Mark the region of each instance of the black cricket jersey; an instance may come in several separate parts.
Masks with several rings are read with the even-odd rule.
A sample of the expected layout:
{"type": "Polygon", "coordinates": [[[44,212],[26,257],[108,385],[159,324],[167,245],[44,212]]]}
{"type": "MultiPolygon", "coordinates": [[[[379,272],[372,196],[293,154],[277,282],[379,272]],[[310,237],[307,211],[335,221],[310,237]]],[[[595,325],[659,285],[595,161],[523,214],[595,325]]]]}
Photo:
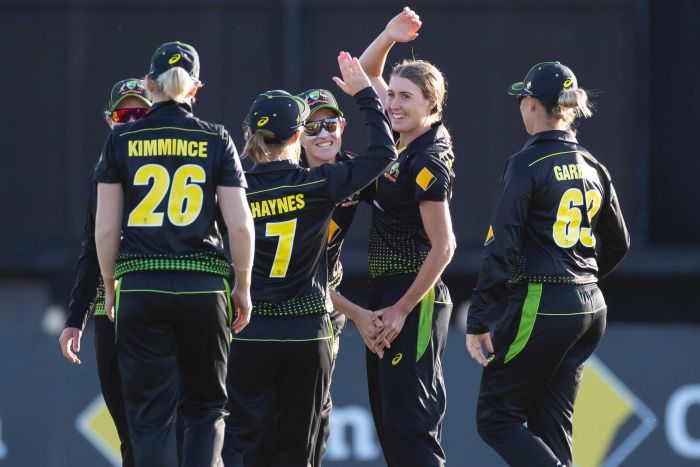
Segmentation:
{"type": "Polygon", "coordinates": [[[140,120],[115,128],[107,138],[94,180],[100,183],[121,183],[124,189],[124,214],[122,226],[123,235],[115,269],[116,277],[135,271],[158,270],[202,272],[229,277],[230,265],[223,252],[223,242],[216,221],[218,213],[216,194],[216,186],[246,187],[246,182],[233,141],[223,126],[203,121],[193,116],[190,105],[168,101],[154,104],[147,115],[140,120]]]}
{"type": "Polygon", "coordinates": [[[548,131],[538,133],[529,138],[522,150],[509,158],[501,180],[501,195],[486,237],[484,253],[477,285],[472,294],[472,304],[468,313],[467,332],[471,334],[488,332],[487,317],[506,296],[508,287],[516,284],[541,283],[572,285],[593,283],[610,272],[623,258],[629,247],[629,236],[609,173],[585,148],[579,145],[573,133],[566,131],[548,131]]]}
{"type": "MultiPolygon", "coordinates": [[[[343,276],[343,269],[340,257],[343,242],[347,234],[355,216],[359,202],[360,192],[356,192],[351,195],[339,203],[333,212],[330,222],[327,240],[327,256],[328,284],[330,288],[335,290],[340,286],[343,276]]],[[[332,310],[331,317],[334,331],[339,334],[344,327],[347,320],[344,314],[336,310],[332,310]]],[[[349,160],[357,156],[355,154],[341,149],[334,160],[338,162],[349,160]]],[[[303,152],[301,162],[302,167],[308,167],[303,152]]]]}
{"type": "Polygon", "coordinates": [[[436,122],[428,131],[417,138],[400,151],[398,160],[391,165],[377,181],[373,188],[362,193],[363,200],[369,197],[373,198],[373,208],[368,251],[370,272],[373,278],[418,272],[431,248],[422,220],[419,208],[420,201],[450,201],[455,175],[453,169],[454,155],[452,151],[450,137],[442,122],[436,122]]]}
{"type": "Polygon", "coordinates": [[[253,303],[253,317],[250,324],[234,338],[239,340],[327,338],[330,332],[327,319],[332,307],[328,290],[327,247],[332,216],[336,206],[373,181],[396,157],[389,121],[374,90],[370,86],[356,94],[355,99],[364,115],[369,141],[366,154],[309,169],[287,160],[255,165],[245,174],[249,185],[247,196],[255,225],[256,249],[252,274],[251,296],[253,303]]]}

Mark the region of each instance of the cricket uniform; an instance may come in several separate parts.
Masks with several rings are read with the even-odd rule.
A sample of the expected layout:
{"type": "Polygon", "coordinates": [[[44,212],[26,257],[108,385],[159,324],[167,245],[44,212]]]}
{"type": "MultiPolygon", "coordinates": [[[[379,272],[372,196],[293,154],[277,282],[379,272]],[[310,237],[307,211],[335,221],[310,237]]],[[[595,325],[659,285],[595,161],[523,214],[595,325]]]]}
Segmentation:
{"type": "Polygon", "coordinates": [[[328,288],[327,246],[332,216],[336,205],[374,180],[396,157],[388,120],[373,89],[369,87],[355,95],[356,102],[363,113],[368,130],[369,144],[366,154],[334,164],[325,164],[312,169],[303,168],[287,160],[258,164],[246,173],[249,186],[247,195],[256,228],[256,250],[252,276],[253,316],[249,325],[233,338],[229,363],[229,410],[223,459],[226,467],[260,465],[304,467],[313,462],[322,408],[327,396],[332,365],[335,334],[330,314],[332,308],[328,288]],[[250,454],[259,449],[259,439],[270,410],[274,415],[274,433],[270,436],[269,459],[263,462],[250,454]]]}
{"type": "Polygon", "coordinates": [[[502,178],[501,196],[487,234],[481,270],[468,315],[467,334],[488,333],[490,316],[498,315],[492,337],[495,352],[483,372],[477,410],[477,427],[480,436],[512,466],[572,466],[571,444],[573,407],[584,362],[592,354],[604,332],[607,308],[602,294],[596,283],[619,263],[628,250],[629,237],[609,173],[568,131],[545,131],[532,136],[521,150],[508,160],[502,178]]]}
{"type": "MultiPolygon", "coordinates": [[[[385,458],[390,467],[418,467],[441,466],[445,464],[445,455],[440,442],[442,422],[446,405],[446,395],[441,363],[446,341],[452,306],[449,291],[441,279],[434,286],[408,315],[402,330],[382,359],[367,349],[366,358],[370,402],[375,425],[385,458]]],[[[449,135],[441,122],[436,122],[428,131],[414,140],[400,152],[398,158],[376,182],[374,193],[366,193],[374,199],[369,244],[369,264],[373,286],[370,308],[376,310],[394,305],[409,289],[431,248],[418,205],[423,201],[447,201],[451,199],[454,176],[452,168],[454,159],[449,135]]]]}
{"type": "Polygon", "coordinates": [[[225,128],[196,119],[189,105],[167,101],[155,104],[143,119],[115,128],[108,137],[96,173],[98,183],[120,183],[124,189],[123,235],[115,268],[118,283],[116,299],[116,327],[118,356],[127,416],[137,466],[177,466],[175,417],[177,407],[184,425],[183,460],[184,465],[217,465],[222,444],[226,397],[225,381],[229,349],[231,310],[229,284],[230,264],[224,255],[221,236],[215,221],[217,216],[216,186],[247,187],[234,144],[225,128]]]}

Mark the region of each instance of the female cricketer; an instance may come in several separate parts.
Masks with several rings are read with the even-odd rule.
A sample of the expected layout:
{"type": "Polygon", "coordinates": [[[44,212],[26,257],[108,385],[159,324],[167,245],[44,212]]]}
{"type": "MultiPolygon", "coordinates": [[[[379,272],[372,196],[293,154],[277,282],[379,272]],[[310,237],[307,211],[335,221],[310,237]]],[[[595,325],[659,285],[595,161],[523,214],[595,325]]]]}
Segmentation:
{"type": "Polygon", "coordinates": [[[302,467],[312,464],[322,409],[327,397],[335,337],[329,313],[333,308],[328,284],[327,247],[331,219],[336,205],[374,180],[396,157],[388,120],[377,96],[357,59],[342,51],[338,59],[343,79],[335,78],[336,83],[349,95],[353,95],[365,118],[369,141],[367,153],[353,158],[308,169],[299,166],[301,132],[310,111],[305,100],[282,91],[268,91],[255,98],[246,119],[246,146],[243,154],[256,164],[246,174],[249,185],[247,196],[254,219],[257,238],[252,282],[253,320],[244,332],[234,336],[229,363],[229,410],[223,459],[226,466],[251,465],[247,458],[251,449],[257,449],[263,423],[271,412],[274,420],[270,465],[302,467]]]}
{"type": "Polygon", "coordinates": [[[169,466],[178,465],[175,432],[176,408],[184,424],[182,463],[189,466],[218,466],[222,447],[226,396],[225,384],[231,325],[239,333],[249,322],[251,308],[249,290],[254,242],[252,220],[245,198],[245,180],[233,142],[225,129],[194,117],[191,105],[199,83],[199,56],[192,46],[178,42],[161,44],[152,57],[146,84],[155,104],[144,118],[113,130],[106,141],[96,172],[98,203],[96,218],[96,246],[105,288],[105,309],[116,314],[116,342],[129,430],[136,466],[169,466]],[[222,238],[216,224],[217,201],[228,230],[236,280],[232,294],[229,290],[230,265],[223,252],[222,238]]]}
{"type": "Polygon", "coordinates": [[[523,80],[508,87],[509,94],[518,96],[521,115],[529,138],[521,151],[510,157],[503,172],[501,195],[486,237],[481,269],[468,314],[466,343],[470,355],[484,367],[477,406],[477,426],[480,436],[511,466],[572,466],[572,420],[574,403],[584,363],[595,349],[605,330],[607,306],[596,282],[615,268],[629,249],[629,237],[609,172],[577,141],[573,128],[577,118],[592,116],[587,93],[579,87],[572,70],[558,62],[543,62],[532,67],[523,80]],[[492,315],[500,315],[491,336],[488,325],[492,315]],[[505,311],[498,306],[506,301],[505,311]]]}

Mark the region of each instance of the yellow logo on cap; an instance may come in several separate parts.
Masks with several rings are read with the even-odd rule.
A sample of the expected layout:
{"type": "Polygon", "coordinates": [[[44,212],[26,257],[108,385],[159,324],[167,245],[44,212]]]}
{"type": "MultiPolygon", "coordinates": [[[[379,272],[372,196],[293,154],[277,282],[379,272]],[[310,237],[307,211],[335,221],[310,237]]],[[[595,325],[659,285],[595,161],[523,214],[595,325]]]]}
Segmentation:
{"type": "Polygon", "coordinates": [[[530,89],[532,86],[531,80],[529,83],[528,81],[526,88],[527,86],[527,89],[530,89]]]}
{"type": "Polygon", "coordinates": [[[177,53],[179,54],[174,54],[168,61],[169,64],[172,65],[178,62],[181,58],[181,54],[177,53]]]}
{"type": "Polygon", "coordinates": [[[258,120],[257,125],[259,127],[261,127],[265,125],[269,122],[269,118],[270,117],[266,116],[258,120]]]}
{"type": "Polygon", "coordinates": [[[565,80],[563,84],[564,89],[565,88],[569,88],[573,84],[573,80],[570,78],[566,80],[565,80]]]}

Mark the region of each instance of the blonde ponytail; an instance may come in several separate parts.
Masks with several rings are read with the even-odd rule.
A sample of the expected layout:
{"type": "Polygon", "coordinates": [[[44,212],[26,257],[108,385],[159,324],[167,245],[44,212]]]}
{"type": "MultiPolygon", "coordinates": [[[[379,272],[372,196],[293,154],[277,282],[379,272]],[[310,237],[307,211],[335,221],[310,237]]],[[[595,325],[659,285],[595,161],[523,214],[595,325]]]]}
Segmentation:
{"type": "Polygon", "coordinates": [[[553,108],[548,111],[550,117],[562,121],[566,127],[571,127],[577,118],[590,118],[593,114],[593,106],[589,99],[587,92],[581,88],[563,89],[558,96],[557,103],[553,108]]]}
{"type": "Polygon", "coordinates": [[[246,141],[242,155],[243,158],[250,158],[253,162],[257,164],[270,162],[278,160],[289,160],[295,163],[299,163],[301,152],[300,140],[298,139],[293,143],[291,138],[280,144],[270,144],[265,142],[265,139],[272,139],[276,136],[270,131],[258,128],[255,132],[251,132],[247,127],[245,131],[246,141]]]}
{"type": "Polygon", "coordinates": [[[193,78],[181,67],[173,67],[159,75],[155,81],[159,91],[163,93],[173,100],[179,103],[186,103],[190,100],[189,95],[195,86],[193,78]]]}

